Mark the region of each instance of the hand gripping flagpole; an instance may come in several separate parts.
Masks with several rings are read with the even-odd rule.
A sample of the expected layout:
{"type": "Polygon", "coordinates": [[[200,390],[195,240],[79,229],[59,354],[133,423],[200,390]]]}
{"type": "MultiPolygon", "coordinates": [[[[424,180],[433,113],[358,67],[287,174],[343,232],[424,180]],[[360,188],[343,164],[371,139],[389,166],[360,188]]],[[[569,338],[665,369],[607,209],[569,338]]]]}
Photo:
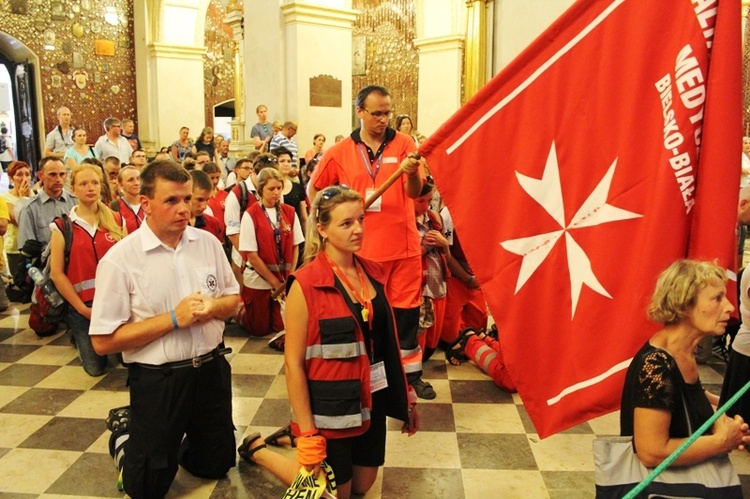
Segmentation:
{"type": "MultiPolygon", "coordinates": [[[[365,210],[377,200],[389,188],[406,172],[400,167],[365,201],[364,208],[365,210]]],[[[408,156],[418,160],[422,157],[417,153],[413,153],[408,156]]]]}
{"type": "Polygon", "coordinates": [[[715,422],[720,417],[744,395],[750,388],[750,380],[743,387],[722,406],[682,444],[669,456],[659,465],[642,481],[627,494],[622,499],[634,499],[663,471],[669,466],[692,444],[710,428],[715,422]]]}

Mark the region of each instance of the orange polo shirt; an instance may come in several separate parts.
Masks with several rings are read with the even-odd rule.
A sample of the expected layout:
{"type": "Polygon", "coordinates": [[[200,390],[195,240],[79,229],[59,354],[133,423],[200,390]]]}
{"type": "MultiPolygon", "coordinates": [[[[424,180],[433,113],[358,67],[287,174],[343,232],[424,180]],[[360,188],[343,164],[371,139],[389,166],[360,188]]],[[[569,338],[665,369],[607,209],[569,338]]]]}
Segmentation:
{"type": "MultiPolygon", "coordinates": [[[[399,168],[401,163],[408,155],[416,150],[415,142],[410,136],[397,132],[391,128],[387,128],[384,143],[374,161],[370,161],[367,146],[361,141],[358,128],[348,137],[326,151],[311,178],[312,185],[318,190],[322,190],[331,185],[342,184],[349,186],[366,198],[366,191],[380,186],[399,168]]],[[[413,202],[406,193],[404,184],[406,177],[396,182],[383,194],[380,212],[365,211],[365,235],[362,249],[358,254],[365,258],[380,262],[396,260],[421,255],[420,239],[416,226],[413,202]]],[[[424,173],[420,165],[419,175],[424,177],[424,173]]]]}

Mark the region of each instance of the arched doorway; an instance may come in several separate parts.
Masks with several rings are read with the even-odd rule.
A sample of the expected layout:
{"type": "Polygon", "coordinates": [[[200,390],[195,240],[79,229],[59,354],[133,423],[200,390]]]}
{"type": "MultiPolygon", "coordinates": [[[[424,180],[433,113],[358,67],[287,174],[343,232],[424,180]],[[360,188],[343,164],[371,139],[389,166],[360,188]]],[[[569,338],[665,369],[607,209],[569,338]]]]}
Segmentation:
{"type": "Polygon", "coordinates": [[[39,65],[39,59],[29,48],[15,38],[4,32],[0,32],[0,64],[7,73],[7,79],[0,77],[0,124],[6,123],[13,138],[13,148],[17,159],[25,161],[35,168],[40,158],[42,148],[43,132],[39,125],[43,122],[40,112],[39,101],[41,94],[41,89],[37,78],[39,65]],[[3,81],[7,86],[4,90],[3,81]]]}
{"type": "Polygon", "coordinates": [[[213,123],[214,133],[223,135],[227,139],[231,139],[232,135],[231,122],[234,118],[235,114],[234,105],[234,99],[230,99],[214,106],[213,111],[213,123]]]}

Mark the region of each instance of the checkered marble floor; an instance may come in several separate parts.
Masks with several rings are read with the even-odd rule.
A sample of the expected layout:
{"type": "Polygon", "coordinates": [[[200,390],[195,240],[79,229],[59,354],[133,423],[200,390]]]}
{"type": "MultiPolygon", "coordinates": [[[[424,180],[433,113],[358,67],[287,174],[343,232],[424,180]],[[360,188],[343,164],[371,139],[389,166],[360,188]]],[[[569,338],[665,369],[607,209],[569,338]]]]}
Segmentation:
{"type": "MultiPolygon", "coordinates": [[[[519,397],[502,392],[475,365],[447,366],[441,353],[426,364],[426,376],[437,392],[437,399],[420,403],[423,430],[411,437],[400,434],[397,422],[389,422],[386,462],[367,498],[488,498],[594,498],[592,442],[596,436],[619,433],[619,414],[606,415],[544,440],[538,438],[519,397]]],[[[108,435],[104,421],[110,408],[128,404],[125,368],[115,366],[114,356],[105,375],[94,379],[85,374],[65,332],[41,340],[28,328],[26,306],[20,306],[17,311],[0,314],[0,497],[123,497],[115,488],[116,472],[107,451],[108,435]]],[[[287,400],[282,355],[267,348],[265,339],[250,339],[234,325],[227,327],[226,342],[235,351],[230,357],[233,370],[234,414],[238,442],[248,427],[265,435],[287,423],[291,404],[287,400]]],[[[279,480],[256,466],[240,461],[224,480],[212,481],[198,479],[180,470],[168,497],[213,498],[280,498],[286,488],[279,480]]],[[[718,394],[724,366],[719,362],[701,368],[701,378],[708,388],[718,394]]],[[[746,497],[750,497],[750,454],[735,452],[731,457],[743,482],[746,497]]],[[[293,450],[280,449],[291,458],[293,450]]]]}

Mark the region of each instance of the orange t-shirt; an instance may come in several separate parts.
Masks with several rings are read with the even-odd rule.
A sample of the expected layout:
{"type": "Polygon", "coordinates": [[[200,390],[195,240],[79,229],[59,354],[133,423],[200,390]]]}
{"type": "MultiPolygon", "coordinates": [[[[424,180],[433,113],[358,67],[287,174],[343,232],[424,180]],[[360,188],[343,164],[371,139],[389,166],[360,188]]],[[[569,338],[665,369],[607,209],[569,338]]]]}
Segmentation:
{"type": "MultiPolygon", "coordinates": [[[[326,151],[311,178],[312,185],[319,191],[331,185],[342,184],[349,186],[366,198],[366,191],[380,186],[399,168],[401,163],[408,155],[416,150],[415,142],[411,137],[389,128],[386,132],[386,143],[379,158],[370,164],[370,170],[375,177],[374,181],[368,169],[369,157],[365,144],[359,142],[359,130],[326,151]],[[380,167],[375,175],[378,163],[380,167]]],[[[362,249],[358,254],[365,258],[380,262],[395,260],[421,255],[420,240],[416,225],[413,202],[407,195],[404,185],[405,179],[394,183],[382,196],[381,211],[365,211],[365,235],[362,249]]],[[[425,175],[420,167],[420,177],[425,175]]]]}

